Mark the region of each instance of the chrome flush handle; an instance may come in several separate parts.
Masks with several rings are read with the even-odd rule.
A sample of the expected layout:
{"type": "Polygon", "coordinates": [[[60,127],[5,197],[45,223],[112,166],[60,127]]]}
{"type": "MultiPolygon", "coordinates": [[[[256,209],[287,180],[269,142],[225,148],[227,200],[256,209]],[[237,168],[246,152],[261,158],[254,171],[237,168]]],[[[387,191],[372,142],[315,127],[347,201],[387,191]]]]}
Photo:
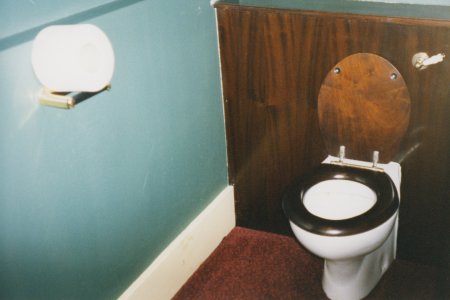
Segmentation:
{"type": "Polygon", "coordinates": [[[423,70],[427,68],[430,65],[436,64],[442,62],[445,57],[445,54],[441,53],[437,54],[433,56],[429,57],[427,53],[423,52],[418,52],[420,53],[417,53],[413,56],[412,61],[413,66],[419,70],[423,70]]]}

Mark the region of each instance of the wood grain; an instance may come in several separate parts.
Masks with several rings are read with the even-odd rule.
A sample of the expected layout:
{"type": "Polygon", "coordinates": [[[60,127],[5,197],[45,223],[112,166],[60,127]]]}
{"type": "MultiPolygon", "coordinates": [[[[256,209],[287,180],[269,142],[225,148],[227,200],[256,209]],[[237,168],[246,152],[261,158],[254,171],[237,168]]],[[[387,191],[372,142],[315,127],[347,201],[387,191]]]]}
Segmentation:
{"type": "Polygon", "coordinates": [[[325,78],[320,89],[318,99],[318,112],[322,138],[329,153],[336,153],[341,145],[346,146],[346,157],[366,161],[373,161],[373,151],[379,151],[379,162],[388,163],[393,160],[409,124],[410,108],[410,99],[407,87],[400,72],[391,64],[380,56],[368,53],[357,53],[346,57],[331,69],[325,78]]]}
{"type": "Polygon", "coordinates": [[[328,155],[319,129],[317,101],[321,85],[328,72],[342,59],[356,53],[373,53],[384,58],[397,68],[406,84],[410,97],[410,121],[405,134],[393,158],[402,165],[402,183],[398,248],[398,256],[403,259],[450,268],[450,159],[450,92],[450,59],[419,72],[411,65],[411,57],[418,52],[427,52],[431,55],[441,52],[450,54],[450,21],[441,21],[274,9],[266,9],[221,4],[217,6],[229,167],[230,182],[235,185],[237,221],[239,225],[274,232],[290,234],[288,223],[281,209],[281,195],[289,182],[320,163],[328,155]]]}

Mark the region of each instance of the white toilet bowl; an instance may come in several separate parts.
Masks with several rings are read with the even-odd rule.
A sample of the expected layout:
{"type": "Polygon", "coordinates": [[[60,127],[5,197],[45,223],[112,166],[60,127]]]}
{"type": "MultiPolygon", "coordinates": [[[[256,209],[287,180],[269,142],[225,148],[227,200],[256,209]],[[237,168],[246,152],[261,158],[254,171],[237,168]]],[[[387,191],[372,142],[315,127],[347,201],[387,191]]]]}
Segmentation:
{"type": "MultiPolygon", "coordinates": [[[[348,167],[344,168],[325,164],[336,159],[328,156],[324,165],[312,174],[307,175],[308,180],[294,183],[283,198],[283,207],[290,220],[291,227],[295,235],[301,244],[312,253],[324,259],[324,272],[322,282],[323,289],[329,298],[350,300],[363,298],[372,290],[395,257],[399,198],[398,189],[400,185],[400,164],[392,163],[378,166],[385,169],[384,173],[379,172],[373,175],[382,179],[379,187],[369,183],[364,184],[363,176],[370,176],[372,171],[354,169],[356,181],[349,179],[345,173],[354,171],[348,167]],[[384,194],[376,189],[380,189],[386,183],[390,192],[384,194]],[[377,204],[381,197],[387,198],[384,205],[377,204]],[[316,230],[322,226],[324,230],[316,230]],[[378,218],[382,221],[373,221],[378,218]],[[347,230],[348,224],[352,227],[347,230]]],[[[367,163],[351,160],[352,164],[364,165],[367,163]]]]}
{"type": "Polygon", "coordinates": [[[339,149],[339,158],[329,156],[322,165],[298,178],[288,187],[283,197],[283,209],[298,240],[314,254],[324,259],[323,289],[329,298],[350,300],[363,298],[370,293],[395,257],[396,247],[401,171],[400,165],[394,162],[401,141],[408,128],[410,113],[410,99],[407,86],[400,73],[389,61],[375,54],[367,53],[356,53],[342,59],[328,72],[321,85],[317,100],[318,120],[325,148],[330,154],[339,149]],[[348,153],[351,160],[345,158],[345,148],[348,153]],[[372,158],[373,162],[364,162],[372,158]]]}
{"type": "Polygon", "coordinates": [[[381,225],[369,231],[355,235],[340,237],[331,237],[314,234],[301,229],[292,222],[290,222],[293,232],[302,245],[314,254],[324,259],[324,271],[322,279],[322,286],[327,296],[331,299],[344,300],[360,299],[368,295],[388,268],[395,257],[395,244],[397,213],[387,221],[381,225]]]}

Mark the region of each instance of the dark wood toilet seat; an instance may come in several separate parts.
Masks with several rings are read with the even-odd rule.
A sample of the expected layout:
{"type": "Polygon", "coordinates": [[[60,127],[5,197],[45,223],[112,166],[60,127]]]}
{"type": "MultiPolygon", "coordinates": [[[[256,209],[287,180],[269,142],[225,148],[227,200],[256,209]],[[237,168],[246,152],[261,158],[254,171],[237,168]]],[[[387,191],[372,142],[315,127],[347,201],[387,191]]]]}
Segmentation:
{"type": "Polygon", "coordinates": [[[328,152],[332,155],[337,155],[339,146],[344,145],[346,149],[346,156],[355,160],[371,161],[373,151],[380,151],[379,163],[387,163],[393,160],[402,139],[409,125],[410,111],[410,98],[407,87],[399,71],[387,60],[377,55],[369,53],[358,53],[347,57],[336,64],[329,72],[322,83],[318,98],[318,112],[321,134],[328,152]]]}
{"type": "MultiPolygon", "coordinates": [[[[377,55],[369,53],[357,53],[344,58],[330,70],[323,82],[318,97],[318,110],[321,133],[328,152],[335,155],[341,145],[345,146],[346,156],[352,159],[367,161],[371,161],[373,151],[380,151],[379,163],[387,163],[392,161],[409,124],[410,108],[410,99],[407,87],[399,71],[387,60],[377,55]]],[[[343,236],[361,233],[381,225],[395,214],[399,206],[399,198],[395,185],[386,173],[345,166],[324,164],[290,184],[283,198],[283,210],[290,220],[303,229],[312,233],[329,236],[343,236]],[[328,220],[314,215],[307,210],[303,203],[303,198],[308,189],[323,181],[332,179],[354,181],[365,185],[375,192],[378,201],[369,210],[355,217],[341,220],[328,220]]]]}
{"type": "Polygon", "coordinates": [[[399,198],[395,185],[386,173],[343,166],[327,164],[322,164],[321,166],[299,178],[288,187],[283,198],[283,209],[287,217],[298,226],[303,229],[312,233],[329,236],[341,236],[352,235],[364,232],[374,228],[380,225],[389,219],[397,210],[399,206],[399,198]],[[303,204],[303,198],[308,189],[321,182],[334,179],[335,180],[348,180],[357,182],[365,185],[375,192],[377,199],[376,204],[363,214],[348,219],[336,220],[330,220],[321,218],[309,212],[303,204]]]}

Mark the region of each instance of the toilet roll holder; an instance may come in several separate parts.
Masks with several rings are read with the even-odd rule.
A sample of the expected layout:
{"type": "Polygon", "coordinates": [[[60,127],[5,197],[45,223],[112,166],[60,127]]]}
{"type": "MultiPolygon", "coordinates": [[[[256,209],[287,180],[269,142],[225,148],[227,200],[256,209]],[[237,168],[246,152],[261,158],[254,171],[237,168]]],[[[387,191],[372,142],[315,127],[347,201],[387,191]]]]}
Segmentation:
{"type": "Polygon", "coordinates": [[[96,92],[70,92],[68,93],[54,92],[50,90],[45,87],[42,88],[38,94],[38,100],[41,105],[50,106],[50,107],[66,109],[71,109],[75,107],[75,105],[80,103],[96,95],[105,91],[109,91],[111,89],[111,85],[109,84],[102,89],[96,92]]]}
{"type": "Polygon", "coordinates": [[[93,24],[76,24],[74,25],[52,25],[41,30],[34,39],[31,54],[31,63],[36,77],[42,85],[37,97],[40,104],[56,108],[71,109],[76,105],[100,93],[111,89],[111,81],[114,70],[114,52],[110,40],[102,30],[93,24]]]}

